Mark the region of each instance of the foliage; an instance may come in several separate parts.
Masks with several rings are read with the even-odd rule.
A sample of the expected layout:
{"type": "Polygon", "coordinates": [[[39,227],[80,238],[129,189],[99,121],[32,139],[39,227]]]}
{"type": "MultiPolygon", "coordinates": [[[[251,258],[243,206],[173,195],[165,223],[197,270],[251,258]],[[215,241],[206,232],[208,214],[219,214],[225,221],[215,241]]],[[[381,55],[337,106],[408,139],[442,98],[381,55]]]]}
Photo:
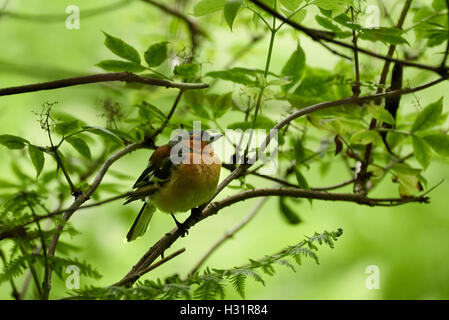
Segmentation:
{"type": "MultiPolygon", "coordinates": [[[[279,157],[275,173],[267,177],[283,187],[311,191],[323,190],[319,197],[309,197],[307,205],[326,198],[326,192],[336,188],[315,188],[316,182],[308,177],[317,167],[324,178],[332,170],[348,169],[340,176],[347,175],[357,195],[366,196],[373,190],[395,204],[424,197],[438,181],[427,181],[429,169],[439,161],[447,161],[449,157],[449,137],[444,107],[448,99],[437,93],[431,102],[424,106],[418,96],[413,96],[405,103],[398,93],[396,111],[391,113],[386,99],[377,98],[364,102],[356,101],[357,96],[367,97],[396,89],[387,63],[384,83],[378,81],[384,63],[393,59],[364,55],[357,49],[344,51],[338,44],[341,40],[350,47],[355,45],[368,52],[374,48],[393,48],[395,63],[407,69],[413,67],[448,79],[448,10],[444,1],[420,2],[404,13],[411,17],[402,28],[384,26],[375,28],[365,26],[367,3],[361,0],[269,0],[259,1],[296,24],[309,28],[304,31],[325,53],[336,57],[337,62],[316,64],[303,35],[269,13],[253,0],[199,0],[173,11],[165,9],[164,14],[176,21],[163,36],[120,36],[105,29],[101,35],[105,47],[97,67],[111,73],[135,74],[154,83],[162,83],[159,87],[138,83],[98,87],[96,93],[106,97],[101,104],[101,123],[74,110],[65,113],[58,109],[58,102],[40,101],[41,111],[35,113],[45,142],[36,135],[13,132],[0,132],[0,146],[15,159],[9,164],[8,175],[0,180],[0,250],[4,256],[1,282],[20,280],[28,269],[45,276],[48,268],[62,278],[67,265],[78,265],[82,275],[96,279],[101,276],[95,267],[75,257],[76,247],[67,239],[81,233],[68,221],[80,206],[71,211],[71,206],[92,199],[95,206],[118,199],[130,188],[135,177],[130,174],[109,169],[114,153],[135,146],[152,149],[167,142],[173,128],[191,129],[193,120],[201,120],[203,128],[243,130],[258,129],[270,130],[284,119],[300,111],[334,101],[353,98],[350,102],[314,111],[293,119],[279,131],[277,150],[279,157]],[[235,35],[235,44],[243,48],[226,65],[209,41],[218,41],[222,33],[235,35]],[[263,64],[252,63],[257,53],[254,38],[245,48],[237,37],[246,32],[270,36],[263,48],[263,64]],[[186,84],[209,83],[208,89],[168,91],[166,83],[186,84]],[[281,39],[291,44],[290,50],[278,50],[277,43],[281,39]],[[108,180],[95,183],[96,174],[107,171],[108,180]],[[281,57],[282,64],[273,67],[274,56],[281,57]],[[388,193],[390,185],[397,187],[397,194],[388,193]],[[361,59],[360,65],[355,65],[354,53],[361,59]],[[56,242],[55,255],[47,254],[56,242]],[[418,67],[412,66],[415,51],[418,67]],[[442,66],[433,67],[438,59],[442,66]],[[331,49],[326,41],[334,42],[331,49]]],[[[330,245],[341,235],[340,231],[318,234],[280,252],[233,269],[215,269],[208,267],[184,279],[178,275],[164,279],[139,281],[133,288],[89,286],[73,293],[74,297],[101,299],[224,299],[226,283],[244,299],[247,277],[264,284],[261,274],[274,275],[276,263],[295,270],[291,260],[301,265],[301,257],[310,257],[318,263],[316,243],[330,245]]],[[[233,192],[257,189],[259,178],[267,178],[262,172],[268,165],[256,163],[253,167],[238,166],[244,170],[228,187],[233,192]]],[[[288,225],[304,224],[304,210],[297,204],[304,200],[280,196],[277,200],[279,215],[288,225]]],[[[235,158],[240,152],[246,160],[257,149],[242,134],[239,144],[230,143],[235,158]]],[[[405,72],[403,87],[419,87],[426,78],[420,74],[414,80],[405,72]]],[[[34,298],[48,298],[37,289],[34,298]]],[[[43,285],[35,280],[34,286],[38,289],[43,285]]],[[[229,48],[228,57],[236,50],[229,48]]]]}
{"type": "Polygon", "coordinates": [[[332,249],[334,246],[334,241],[343,234],[341,228],[338,231],[332,232],[315,233],[313,237],[308,237],[294,246],[290,246],[276,254],[270,255],[258,260],[250,260],[249,264],[231,269],[214,269],[206,268],[203,274],[196,273],[190,275],[185,279],[181,279],[178,275],[172,276],[162,281],[161,279],[140,281],[134,288],[125,288],[114,286],[106,288],[92,287],[74,291],[72,299],[171,299],[198,299],[202,300],[221,299],[225,298],[225,288],[226,284],[230,284],[237,293],[244,299],[245,297],[245,283],[248,277],[265,286],[265,282],[259,273],[261,272],[272,277],[276,272],[275,265],[278,264],[289,268],[295,272],[295,268],[287,259],[293,259],[298,265],[302,264],[302,257],[307,258],[311,258],[319,265],[318,257],[315,252],[318,250],[317,244],[322,245],[327,245],[332,249]]]}

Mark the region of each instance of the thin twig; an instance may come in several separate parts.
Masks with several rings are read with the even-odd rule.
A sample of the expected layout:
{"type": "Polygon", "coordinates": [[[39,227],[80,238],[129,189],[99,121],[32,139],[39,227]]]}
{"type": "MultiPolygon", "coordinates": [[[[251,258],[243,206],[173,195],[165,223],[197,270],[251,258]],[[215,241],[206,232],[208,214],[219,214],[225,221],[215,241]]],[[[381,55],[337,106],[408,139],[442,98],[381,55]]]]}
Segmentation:
{"type": "MultiPolygon", "coordinates": [[[[44,261],[44,276],[43,283],[46,283],[48,274],[49,264],[47,253],[47,248],[45,242],[45,240],[42,229],[40,225],[39,221],[36,220],[36,224],[38,231],[41,243],[39,250],[35,250],[38,252],[42,250],[44,261]]],[[[26,196],[25,195],[25,199],[27,203],[27,204],[31,211],[34,218],[35,220],[37,217],[36,213],[33,207],[28,200],[26,196]]]]}
{"type": "Polygon", "coordinates": [[[204,263],[212,254],[215,251],[226,241],[232,237],[252,220],[259,211],[265,202],[269,197],[262,197],[257,203],[256,205],[247,216],[234,227],[230,230],[225,233],[223,237],[216,242],[206,253],[192,269],[189,273],[189,275],[193,275],[204,263]]]}
{"type": "Polygon", "coordinates": [[[151,271],[170,260],[171,260],[182,253],[185,252],[185,248],[182,248],[173,253],[169,255],[145,269],[136,274],[129,278],[125,278],[121,280],[122,281],[113,285],[114,286],[119,286],[123,285],[128,282],[134,280],[135,277],[136,281],[138,278],[151,271]]]}
{"type": "MultiPolygon", "coordinates": [[[[55,253],[57,243],[64,227],[73,214],[83,203],[87,201],[96,190],[100,184],[104,176],[111,165],[125,155],[138,149],[146,147],[148,143],[133,143],[116,152],[107,159],[98,172],[88,190],[79,195],[68,209],[62,216],[62,222],[57,226],[54,234],[50,242],[48,250],[48,257],[53,257],[55,253]]],[[[44,286],[44,298],[47,299],[51,288],[51,279],[52,269],[50,265],[44,286]]]]}
{"type": "Polygon", "coordinates": [[[0,96],[19,94],[67,87],[93,83],[120,81],[128,83],[138,83],[169,88],[176,88],[185,90],[192,89],[198,89],[207,88],[209,84],[203,83],[190,83],[176,82],[160,79],[144,77],[130,72],[120,72],[116,73],[108,73],[98,74],[69,78],[46,82],[20,86],[11,87],[0,89],[0,96]]]}
{"type": "Polygon", "coordinates": [[[152,137],[153,139],[160,134],[169,123],[180,101],[183,93],[183,92],[182,88],[178,93],[172,106],[169,112],[162,125],[153,133],[152,137]]]}
{"type": "Polygon", "coordinates": [[[192,47],[192,57],[194,57],[199,41],[199,36],[207,37],[206,32],[201,29],[196,22],[196,21],[191,18],[180,11],[174,8],[172,8],[162,3],[152,0],[141,0],[144,2],[154,6],[167,13],[182,20],[187,26],[189,30],[190,34],[190,39],[192,47]]]}
{"type": "MultiPolygon", "coordinates": [[[[354,47],[353,52],[354,50],[354,57],[355,77],[355,82],[352,87],[352,89],[354,96],[359,96],[361,92],[360,87],[360,69],[359,64],[358,47],[357,43],[358,37],[354,28],[352,31],[352,40],[354,47]]],[[[352,6],[350,7],[351,13],[352,23],[354,23],[354,10],[352,6]]]]}

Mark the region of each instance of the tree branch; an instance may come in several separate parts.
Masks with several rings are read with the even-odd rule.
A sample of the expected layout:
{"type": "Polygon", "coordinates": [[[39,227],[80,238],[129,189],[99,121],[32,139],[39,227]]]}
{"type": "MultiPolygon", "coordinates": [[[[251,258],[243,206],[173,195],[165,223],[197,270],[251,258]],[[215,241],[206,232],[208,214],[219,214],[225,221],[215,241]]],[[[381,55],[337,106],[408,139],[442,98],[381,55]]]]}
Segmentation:
{"type": "MultiPolygon", "coordinates": [[[[325,102],[313,105],[299,110],[285,118],[276,124],[267,136],[259,151],[263,152],[277,132],[277,131],[285,126],[290,122],[299,117],[330,107],[369,101],[388,96],[393,96],[407,94],[419,91],[433,86],[447,79],[447,77],[442,77],[438,79],[414,88],[408,88],[367,96],[351,97],[335,101],[325,102]]],[[[386,206],[391,199],[369,199],[359,194],[332,194],[325,192],[319,192],[315,191],[289,188],[277,189],[271,194],[262,194],[262,196],[267,195],[280,195],[306,197],[312,195],[319,199],[347,201],[351,201],[361,204],[386,206]]],[[[189,228],[208,216],[215,213],[224,206],[230,205],[246,198],[241,199],[233,202],[228,198],[219,202],[210,203],[232,180],[240,176],[248,166],[246,165],[240,165],[226,177],[218,187],[214,195],[209,201],[198,207],[201,212],[200,219],[193,215],[189,216],[184,223],[185,228],[189,228]]],[[[137,263],[128,273],[125,278],[133,275],[149,266],[152,262],[176,241],[181,236],[181,232],[177,227],[159,240],[154,246],[149,249],[137,263]]],[[[391,205],[396,205],[418,200],[414,198],[392,200],[396,203],[391,205]]],[[[261,196],[251,191],[247,191],[246,195],[261,196]]],[[[119,282],[120,284],[128,286],[136,281],[130,281],[125,283],[119,282]]],[[[256,157],[249,162],[255,164],[256,157]]],[[[427,201],[427,198],[418,201],[427,201]]],[[[235,196],[231,200],[237,199],[235,196]]]]}
{"type": "Polygon", "coordinates": [[[172,8],[162,3],[152,0],[142,0],[142,1],[158,8],[164,12],[176,17],[183,21],[187,26],[189,30],[190,34],[190,39],[192,47],[192,58],[195,54],[195,52],[198,45],[198,40],[199,36],[207,37],[206,32],[201,29],[196,22],[196,21],[191,18],[180,11],[174,8],[172,8]]]}
{"type": "MultiPolygon", "coordinates": [[[[360,171],[356,174],[356,181],[354,186],[355,192],[366,192],[366,174],[368,166],[370,162],[371,155],[373,144],[368,144],[365,149],[363,162],[362,160],[360,171]]],[[[385,86],[390,65],[390,61],[386,60],[382,70],[377,91],[377,93],[381,93],[383,91],[383,87],[385,86]]],[[[405,20],[407,14],[410,8],[412,0],[407,0],[401,12],[396,28],[401,29],[405,20]]],[[[396,48],[396,45],[392,44],[389,48],[387,55],[388,58],[392,58],[396,48]]],[[[374,118],[370,121],[369,129],[372,130],[376,127],[377,123],[376,119],[374,118]]],[[[381,104],[381,100],[375,100],[376,104],[379,105],[381,104]]]]}
{"type": "Polygon", "coordinates": [[[138,273],[127,278],[122,279],[121,281],[113,285],[114,286],[121,286],[131,281],[135,282],[138,278],[151,271],[168,261],[174,258],[185,251],[185,248],[182,248],[162,259],[156,263],[143,270],[138,273]]]}
{"type": "MultiPolygon", "coordinates": [[[[77,197],[72,204],[62,216],[62,222],[56,227],[55,232],[50,242],[47,254],[49,258],[53,257],[55,253],[57,243],[64,227],[64,226],[78,208],[85,202],[86,202],[99,186],[104,176],[111,165],[120,158],[129,153],[138,149],[146,147],[147,143],[133,143],[116,152],[107,159],[98,172],[88,190],[77,197]]],[[[51,279],[52,269],[50,265],[46,279],[46,281],[43,286],[44,288],[44,298],[48,299],[51,286],[51,279]]]]}
{"type": "MultiPolygon", "coordinates": [[[[258,197],[273,196],[285,196],[298,198],[315,199],[333,201],[338,201],[351,202],[363,205],[374,206],[396,206],[411,202],[428,203],[428,197],[398,198],[369,198],[362,194],[344,193],[332,193],[308,190],[296,188],[267,188],[265,189],[256,189],[244,191],[216,202],[210,203],[202,212],[200,217],[189,216],[184,223],[185,228],[189,229],[201,221],[217,213],[222,209],[238,202],[258,197]]],[[[181,235],[182,231],[176,227],[162,237],[154,246],[150,248],[125,277],[121,280],[114,284],[114,286],[131,286],[138,278],[139,273],[146,269],[149,265],[178,239],[181,235]]]]}
{"type": "MultiPolygon", "coordinates": [[[[64,22],[67,18],[67,14],[33,14],[16,12],[0,10],[0,16],[5,16],[16,19],[35,22],[46,23],[53,23],[64,22]]],[[[111,4],[106,5],[102,7],[95,8],[86,10],[82,10],[82,15],[83,19],[84,19],[106,13],[128,5],[132,3],[132,0],[122,0],[111,4]]]]}
{"type": "Polygon", "coordinates": [[[169,113],[161,126],[153,133],[152,137],[153,139],[163,131],[165,127],[169,124],[169,122],[173,115],[181,99],[183,92],[183,90],[181,89],[176,97],[174,102],[169,112],[169,113]]]}
{"type": "Polygon", "coordinates": [[[185,90],[192,89],[198,89],[207,88],[209,84],[203,83],[186,83],[176,82],[160,79],[144,77],[128,72],[120,72],[116,73],[107,73],[82,76],[46,82],[0,89],[0,96],[11,95],[45,90],[49,90],[92,83],[120,81],[128,83],[140,83],[148,85],[159,86],[169,88],[176,88],[185,90]]]}
{"type": "MultiPolygon", "coordinates": [[[[333,39],[333,34],[328,32],[312,29],[305,27],[293,21],[288,19],[271,8],[261,1],[259,0],[249,0],[253,3],[268,13],[274,16],[289,25],[295,29],[304,33],[308,36],[313,40],[318,42],[321,40],[349,49],[354,50],[354,46],[338,40],[333,39]]],[[[388,61],[393,62],[398,62],[405,66],[417,68],[424,70],[431,71],[437,73],[442,76],[447,76],[449,68],[445,67],[443,69],[440,65],[436,67],[404,60],[396,59],[381,55],[367,49],[362,48],[358,47],[358,52],[362,53],[369,56],[388,61]]]]}
{"type": "Polygon", "coordinates": [[[189,275],[193,275],[213,253],[216,250],[226,241],[232,237],[252,220],[259,211],[265,202],[268,198],[265,196],[263,196],[256,205],[246,217],[234,227],[230,230],[225,233],[223,237],[214,244],[193,268],[189,273],[189,275]]]}

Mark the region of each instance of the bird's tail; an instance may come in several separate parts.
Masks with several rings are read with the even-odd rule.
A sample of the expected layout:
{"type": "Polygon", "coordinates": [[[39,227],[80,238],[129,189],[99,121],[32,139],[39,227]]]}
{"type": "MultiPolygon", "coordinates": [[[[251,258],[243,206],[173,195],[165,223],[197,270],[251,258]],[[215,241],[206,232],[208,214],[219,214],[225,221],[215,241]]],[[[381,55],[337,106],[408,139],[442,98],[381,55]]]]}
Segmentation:
{"type": "Polygon", "coordinates": [[[143,235],[145,233],[149,223],[153,215],[156,210],[155,206],[153,204],[145,202],[140,211],[129,231],[126,238],[128,242],[132,241],[143,235]]]}

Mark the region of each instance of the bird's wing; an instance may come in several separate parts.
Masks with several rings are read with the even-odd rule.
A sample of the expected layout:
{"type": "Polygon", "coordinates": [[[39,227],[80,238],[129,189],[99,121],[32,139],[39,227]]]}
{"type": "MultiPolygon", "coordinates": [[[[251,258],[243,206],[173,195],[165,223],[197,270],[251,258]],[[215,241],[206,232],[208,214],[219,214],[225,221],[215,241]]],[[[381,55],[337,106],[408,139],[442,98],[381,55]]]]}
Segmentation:
{"type": "Polygon", "coordinates": [[[128,196],[125,204],[139,199],[143,199],[148,196],[155,192],[158,188],[169,180],[171,176],[171,173],[175,166],[171,161],[169,155],[169,149],[162,147],[156,150],[151,157],[148,166],[142,173],[134,184],[133,188],[136,189],[133,193],[128,196]]]}

